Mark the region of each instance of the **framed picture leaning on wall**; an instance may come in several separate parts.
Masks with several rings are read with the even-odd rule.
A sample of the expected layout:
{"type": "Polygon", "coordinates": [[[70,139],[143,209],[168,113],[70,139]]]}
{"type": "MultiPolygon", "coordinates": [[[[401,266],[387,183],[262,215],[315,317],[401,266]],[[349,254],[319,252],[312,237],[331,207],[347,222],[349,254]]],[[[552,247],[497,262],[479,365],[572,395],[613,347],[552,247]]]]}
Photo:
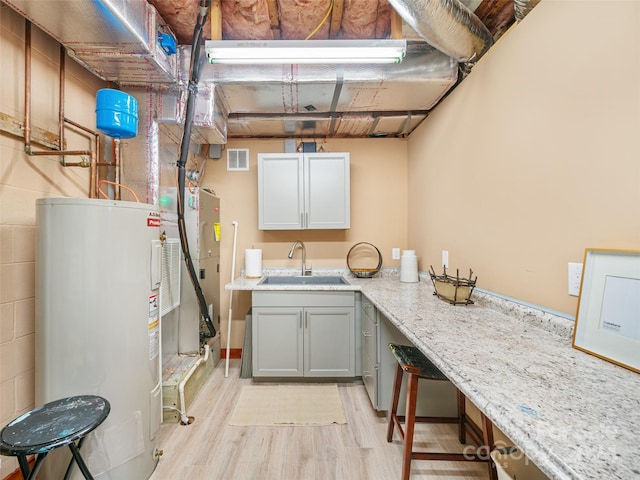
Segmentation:
{"type": "Polygon", "coordinates": [[[640,373],[640,251],[625,250],[585,249],[583,272],[573,337],[573,347],[629,369],[640,373]]]}

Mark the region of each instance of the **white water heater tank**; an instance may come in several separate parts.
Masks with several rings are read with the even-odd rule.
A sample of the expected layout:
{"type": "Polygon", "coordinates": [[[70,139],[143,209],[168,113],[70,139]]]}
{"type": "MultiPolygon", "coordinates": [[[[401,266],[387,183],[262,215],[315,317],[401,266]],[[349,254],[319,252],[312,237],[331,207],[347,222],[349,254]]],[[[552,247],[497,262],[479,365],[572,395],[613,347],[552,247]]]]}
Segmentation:
{"type": "MultiPolygon", "coordinates": [[[[162,409],[161,398],[159,300],[161,269],[160,216],[156,206],[140,203],[95,199],[52,198],[37,200],[36,321],[36,405],[72,395],[95,394],[105,397],[111,404],[111,412],[105,422],[88,436],[82,448],[83,456],[95,479],[149,479],[157,463],[156,434],[159,427],[162,409]]],[[[69,456],[68,449],[56,449],[43,464],[41,479],[63,479],[69,456]]],[[[72,479],[83,478],[76,466],[72,479]]]]}

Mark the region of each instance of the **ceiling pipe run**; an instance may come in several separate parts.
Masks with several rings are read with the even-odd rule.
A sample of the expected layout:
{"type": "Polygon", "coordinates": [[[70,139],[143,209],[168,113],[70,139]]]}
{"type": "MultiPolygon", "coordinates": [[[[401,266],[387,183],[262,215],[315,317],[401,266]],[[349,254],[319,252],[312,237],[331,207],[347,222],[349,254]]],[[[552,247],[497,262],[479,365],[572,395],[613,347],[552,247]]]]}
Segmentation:
{"type": "Polygon", "coordinates": [[[62,167],[73,167],[90,168],[89,183],[89,198],[96,198],[97,166],[106,164],[98,161],[100,146],[99,134],[81,125],[66,118],[64,114],[66,67],[64,48],[60,47],[59,68],[59,86],[58,115],[59,125],[58,150],[33,150],[32,145],[32,115],[31,111],[32,95],[32,71],[31,67],[32,57],[32,23],[25,18],[24,79],[25,88],[24,95],[24,133],[23,137],[24,151],[28,156],[60,156],[59,162],[62,167]],[[90,143],[90,148],[86,150],[65,150],[66,143],[64,135],[67,123],[86,133],[90,143]],[[80,156],[80,162],[66,162],[65,155],[80,156]],[[95,139],[96,150],[91,150],[91,138],[95,139]]]}

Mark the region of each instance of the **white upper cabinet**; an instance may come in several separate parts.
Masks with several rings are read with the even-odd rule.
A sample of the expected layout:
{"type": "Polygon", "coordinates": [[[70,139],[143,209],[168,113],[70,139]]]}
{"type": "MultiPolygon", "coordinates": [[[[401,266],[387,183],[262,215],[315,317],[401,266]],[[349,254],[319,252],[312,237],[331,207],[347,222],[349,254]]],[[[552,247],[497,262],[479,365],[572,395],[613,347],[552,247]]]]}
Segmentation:
{"type": "Polygon", "coordinates": [[[350,170],[349,153],[282,153],[280,154],[258,154],[258,165],[259,230],[337,229],[350,229],[350,170]]]}

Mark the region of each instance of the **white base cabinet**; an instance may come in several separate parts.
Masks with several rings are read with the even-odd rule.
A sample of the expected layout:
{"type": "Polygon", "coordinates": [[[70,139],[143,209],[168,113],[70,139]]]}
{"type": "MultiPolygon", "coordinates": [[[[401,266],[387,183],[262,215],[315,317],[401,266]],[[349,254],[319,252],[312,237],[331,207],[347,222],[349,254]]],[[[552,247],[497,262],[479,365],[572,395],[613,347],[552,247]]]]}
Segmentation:
{"type": "Polygon", "coordinates": [[[354,292],[260,292],[254,291],[252,297],[252,356],[254,377],[355,377],[355,325],[354,292]]]}
{"type": "Polygon", "coordinates": [[[258,154],[258,213],[260,230],[341,229],[350,229],[350,162],[349,153],[279,153],[279,154],[258,154]]]}
{"type": "Polygon", "coordinates": [[[252,305],[253,316],[252,320],[253,326],[252,338],[253,344],[253,376],[303,376],[303,347],[302,310],[298,307],[258,307],[252,305]]]}

